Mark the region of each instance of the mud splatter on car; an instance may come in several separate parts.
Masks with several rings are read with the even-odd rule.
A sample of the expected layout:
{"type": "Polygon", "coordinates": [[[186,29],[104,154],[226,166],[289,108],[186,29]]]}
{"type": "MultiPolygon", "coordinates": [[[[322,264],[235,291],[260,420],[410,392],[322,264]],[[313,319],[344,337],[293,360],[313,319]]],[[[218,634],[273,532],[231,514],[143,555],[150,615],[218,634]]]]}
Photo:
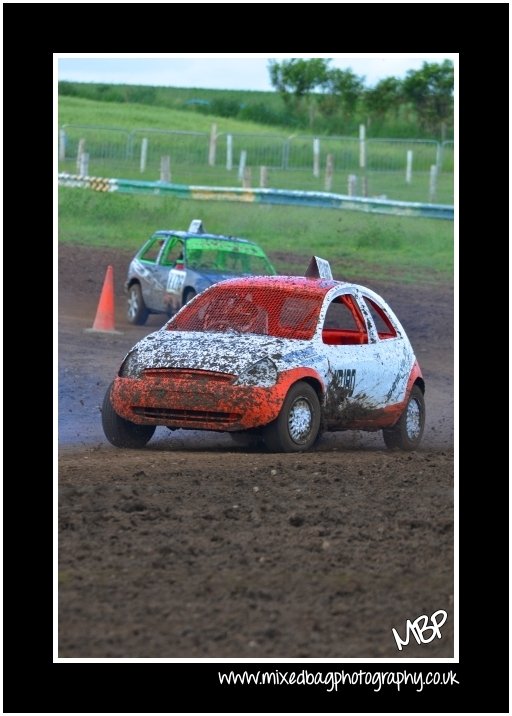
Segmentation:
{"type": "Polygon", "coordinates": [[[328,262],[313,256],[304,277],[276,276],[256,276],[225,280],[209,288],[181,309],[165,326],[136,344],[126,357],[105,396],[102,413],[103,430],[108,440],[115,446],[141,448],[151,439],[156,426],[234,432],[259,430],[269,450],[281,452],[305,451],[313,446],[322,430],[382,430],[387,445],[413,451],[420,444],[425,422],[424,381],[414,351],[397,317],[383,299],[366,287],[333,279],[328,262]]]}

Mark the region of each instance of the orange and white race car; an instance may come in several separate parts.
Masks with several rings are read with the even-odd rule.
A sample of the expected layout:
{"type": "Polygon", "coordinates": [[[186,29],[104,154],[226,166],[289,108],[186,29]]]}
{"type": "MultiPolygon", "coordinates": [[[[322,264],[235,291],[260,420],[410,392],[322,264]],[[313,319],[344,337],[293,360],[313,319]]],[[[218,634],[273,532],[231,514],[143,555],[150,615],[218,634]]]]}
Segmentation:
{"type": "Polygon", "coordinates": [[[116,378],[107,390],[102,409],[103,430],[108,440],[117,447],[141,448],[150,440],[157,426],[260,434],[269,450],[277,452],[305,451],[312,447],[322,431],[353,429],[371,431],[382,430],[387,447],[413,451],[420,444],[425,424],[424,379],[410,343],[399,320],[381,297],[361,285],[333,280],[328,262],[313,256],[305,276],[255,276],[222,281],[203,292],[182,308],[165,326],[138,342],[123,360],[116,378]]]}

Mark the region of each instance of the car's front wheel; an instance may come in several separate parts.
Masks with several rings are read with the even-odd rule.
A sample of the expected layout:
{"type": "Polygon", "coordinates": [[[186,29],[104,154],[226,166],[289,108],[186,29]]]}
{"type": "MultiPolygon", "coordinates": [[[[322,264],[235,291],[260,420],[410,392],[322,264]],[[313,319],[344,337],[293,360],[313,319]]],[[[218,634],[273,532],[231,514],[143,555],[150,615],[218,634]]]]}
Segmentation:
{"type": "Polygon", "coordinates": [[[398,448],[407,451],[411,451],[417,449],[421,441],[424,430],[425,422],[425,402],[423,393],[419,386],[414,385],[405,408],[398,422],[391,428],[383,429],[384,442],[389,449],[393,449],[398,448]]]}
{"type": "Polygon", "coordinates": [[[305,451],[311,448],[317,439],[320,430],[321,416],[321,411],[319,399],[313,387],[304,381],[299,381],[290,388],[284,402],[277,419],[264,428],[263,433],[266,446],[271,452],[296,452],[305,451]]]}
{"type": "Polygon", "coordinates": [[[130,286],[128,294],[128,307],[127,316],[129,322],[135,325],[144,325],[149,315],[149,312],[144,302],[140,285],[135,283],[130,286]]]}
{"type": "Polygon", "coordinates": [[[111,395],[112,383],[108,388],[105,395],[102,407],[102,425],[104,433],[107,439],[112,445],[122,448],[143,448],[151,438],[155,431],[155,426],[149,425],[138,425],[126,420],[117,414],[114,409],[111,402],[111,395]]]}

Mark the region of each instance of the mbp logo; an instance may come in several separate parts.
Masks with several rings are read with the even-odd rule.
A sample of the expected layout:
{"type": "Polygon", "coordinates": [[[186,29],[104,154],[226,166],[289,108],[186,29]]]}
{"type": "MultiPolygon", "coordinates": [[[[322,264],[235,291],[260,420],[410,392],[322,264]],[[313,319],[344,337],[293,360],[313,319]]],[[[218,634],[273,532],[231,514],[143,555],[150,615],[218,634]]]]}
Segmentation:
{"type": "Polygon", "coordinates": [[[406,628],[406,632],[405,639],[401,639],[397,631],[393,627],[392,632],[396,641],[399,650],[402,650],[402,647],[409,644],[411,632],[419,645],[421,643],[425,644],[431,642],[436,636],[441,639],[440,627],[444,624],[447,618],[447,613],[443,610],[438,610],[430,616],[431,625],[429,625],[429,618],[425,615],[421,615],[413,622],[407,619],[406,628]],[[427,632],[428,638],[423,635],[427,632]]]}

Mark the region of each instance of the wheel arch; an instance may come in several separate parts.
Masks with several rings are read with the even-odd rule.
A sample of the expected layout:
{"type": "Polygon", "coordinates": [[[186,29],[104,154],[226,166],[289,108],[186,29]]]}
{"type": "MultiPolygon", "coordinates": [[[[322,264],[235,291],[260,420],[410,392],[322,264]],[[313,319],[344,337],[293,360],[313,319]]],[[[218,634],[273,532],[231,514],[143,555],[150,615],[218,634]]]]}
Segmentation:
{"type": "Polygon", "coordinates": [[[414,385],[417,385],[420,389],[422,392],[424,396],[425,393],[425,382],[423,378],[418,376],[414,382],[414,385]]]}
{"type": "Polygon", "coordinates": [[[314,389],[321,405],[324,395],[324,391],[322,383],[319,379],[309,375],[298,378],[289,386],[289,390],[294,385],[299,382],[304,382],[310,385],[314,389]]]}
{"type": "Polygon", "coordinates": [[[182,306],[186,305],[187,301],[186,300],[187,296],[190,292],[194,294],[194,296],[198,294],[198,292],[196,288],[192,285],[188,284],[183,289],[181,296],[181,304],[182,306]]]}

